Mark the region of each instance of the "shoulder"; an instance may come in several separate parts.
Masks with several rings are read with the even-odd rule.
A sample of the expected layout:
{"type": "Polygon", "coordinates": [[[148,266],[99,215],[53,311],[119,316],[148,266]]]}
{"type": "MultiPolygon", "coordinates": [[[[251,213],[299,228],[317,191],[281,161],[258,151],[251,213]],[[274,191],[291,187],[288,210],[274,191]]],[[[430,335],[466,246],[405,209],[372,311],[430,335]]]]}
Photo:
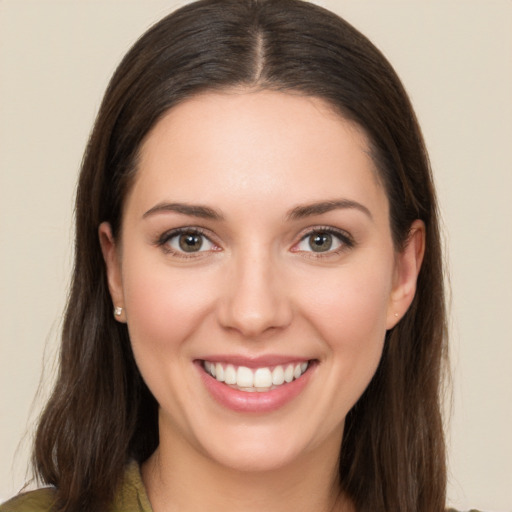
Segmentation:
{"type": "MultiPolygon", "coordinates": [[[[109,510],[112,512],[151,512],[152,509],[142,481],[139,465],[132,460],[126,467],[122,482],[120,487],[109,510]]],[[[21,494],[0,505],[0,512],[55,512],[55,488],[47,487],[21,494]]]]}
{"type": "Polygon", "coordinates": [[[152,512],[152,508],[150,503],[143,483],[139,464],[132,460],[126,467],[122,483],[114,499],[112,508],[112,512],[116,511],[131,512],[152,512]]]}
{"type": "Polygon", "coordinates": [[[52,512],[55,500],[55,492],[53,488],[49,487],[47,488],[43,488],[21,494],[2,504],[0,504],[0,512],[52,512]]]}
{"type": "MultiPolygon", "coordinates": [[[[451,509],[447,509],[446,512],[460,512],[455,509],[451,508],[449,508],[451,509]]],[[[481,512],[475,509],[472,509],[467,512],[481,512]]]]}

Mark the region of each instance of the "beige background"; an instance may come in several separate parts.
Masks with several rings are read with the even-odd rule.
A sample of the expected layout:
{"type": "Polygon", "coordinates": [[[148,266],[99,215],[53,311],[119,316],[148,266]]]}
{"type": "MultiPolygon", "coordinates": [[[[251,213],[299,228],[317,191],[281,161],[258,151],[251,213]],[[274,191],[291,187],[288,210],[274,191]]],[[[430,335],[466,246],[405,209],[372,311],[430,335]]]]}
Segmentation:
{"type": "MultiPolygon", "coordinates": [[[[454,405],[449,437],[450,473],[449,502],[462,509],[472,506],[488,511],[512,511],[512,153],[512,1],[335,0],[318,2],[338,12],[366,34],[383,50],[400,74],[415,104],[430,152],[442,205],[453,294],[451,321],[454,380],[454,405]]],[[[24,481],[31,426],[53,375],[52,370],[71,263],[72,235],[72,195],[84,145],[108,78],[126,50],[139,34],[177,4],[171,1],[0,0],[0,499],[9,497],[24,481]],[[33,401],[43,366],[45,370],[40,398],[33,401]]]]}

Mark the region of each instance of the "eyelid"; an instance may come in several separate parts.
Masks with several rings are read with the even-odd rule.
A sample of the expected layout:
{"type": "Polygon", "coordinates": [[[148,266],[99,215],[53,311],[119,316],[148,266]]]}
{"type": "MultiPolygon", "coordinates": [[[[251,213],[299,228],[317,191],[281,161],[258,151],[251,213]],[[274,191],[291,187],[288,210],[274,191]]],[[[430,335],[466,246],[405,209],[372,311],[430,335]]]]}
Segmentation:
{"type": "Polygon", "coordinates": [[[167,253],[183,258],[196,258],[202,256],[206,253],[220,250],[219,244],[214,241],[212,236],[209,231],[197,226],[183,226],[181,227],[175,228],[168,230],[163,233],[156,239],[155,244],[167,253]],[[209,241],[216,249],[199,250],[199,251],[187,253],[187,252],[178,250],[169,246],[168,243],[171,239],[181,235],[182,234],[187,234],[200,235],[209,241]]]}
{"type": "Polygon", "coordinates": [[[308,257],[317,258],[327,257],[339,254],[344,251],[352,248],[355,246],[355,242],[352,236],[345,230],[331,226],[320,225],[318,226],[309,227],[300,233],[299,239],[292,247],[292,252],[302,253],[308,257]],[[325,233],[336,237],[339,241],[341,245],[340,247],[323,252],[307,251],[297,249],[298,245],[306,239],[316,233],[325,233]]]}
{"type": "MultiPolygon", "coordinates": [[[[210,231],[198,226],[182,226],[167,230],[157,237],[154,244],[166,252],[181,258],[195,258],[203,256],[210,252],[216,252],[222,250],[219,244],[216,242],[215,237],[210,231]],[[213,249],[201,250],[189,253],[185,251],[176,250],[168,245],[169,240],[182,234],[197,234],[207,239],[214,247],[213,249]]],[[[352,236],[345,230],[331,226],[323,225],[307,227],[299,235],[298,241],[294,243],[291,249],[292,252],[301,253],[308,257],[317,258],[327,257],[339,254],[355,246],[355,242],[352,236]],[[316,233],[326,233],[336,237],[341,245],[340,247],[323,252],[308,251],[297,249],[298,245],[308,237],[316,233]]]]}

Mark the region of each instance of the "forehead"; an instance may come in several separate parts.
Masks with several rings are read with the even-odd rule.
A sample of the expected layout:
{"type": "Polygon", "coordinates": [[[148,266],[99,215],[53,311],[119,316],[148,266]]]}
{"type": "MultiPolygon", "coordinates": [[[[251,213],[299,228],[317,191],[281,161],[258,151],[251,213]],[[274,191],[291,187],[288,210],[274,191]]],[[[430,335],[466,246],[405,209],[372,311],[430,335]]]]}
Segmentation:
{"type": "Polygon", "coordinates": [[[342,117],[321,99],[280,92],[260,91],[249,92],[205,93],[187,100],[168,111],[149,133],[142,145],[134,190],[149,203],[157,201],[163,195],[179,195],[178,200],[197,202],[219,201],[235,195],[249,203],[274,200],[280,202],[305,202],[328,198],[334,195],[353,195],[371,202],[384,193],[379,184],[366,136],[358,126],[342,117]]]}

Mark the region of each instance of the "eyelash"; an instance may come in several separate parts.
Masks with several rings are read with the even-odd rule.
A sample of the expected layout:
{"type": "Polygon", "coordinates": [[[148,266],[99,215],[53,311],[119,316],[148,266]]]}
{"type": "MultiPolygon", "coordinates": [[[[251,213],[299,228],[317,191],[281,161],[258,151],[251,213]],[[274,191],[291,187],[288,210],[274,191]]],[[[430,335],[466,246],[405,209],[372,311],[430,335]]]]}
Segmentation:
{"type": "Polygon", "coordinates": [[[293,252],[300,252],[304,257],[318,259],[326,258],[336,256],[354,247],[355,243],[354,239],[346,231],[334,228],[330,226],[316,226],[313,228],[309,228],[301,237],[298,243],[293,246],[295,248],[312,236],[320,234],[329,235],[337,239],[340,244],[340,247],[322,252],[316,252],[312,250],[308,251],[303,251],[299,249],[294,249],[293,252]]]}
{"type": "MultiPolygon", "coordinates": [[[[354,247],[356,243],[351,236],[345,231],[328,226],[316,226],[303,233],[299,240],[292,248],[292,252],[300,253],[305,257],[316,259],[326,258],[338,255],[345,251],[354,247]],[[334,250],[320,251],[316,252],[312,250],[308,251],[296,249],[300,244],[315,234],[323,234],[332,236],[338,240],[340,247],[334,250]]],[[[202,253],[209,252],[209,250],[187,252],[183,251],[177,250],[169,246],[169,242],[173,239],[183,234],[200,236],[218,249],[213,249],[214,252],[220,250],[217,244],[211,240],[211,238],[204,229],[197,227],[181,227],[165,232],[157,239],[156,244],[159,247],[166,253],[182,258],[198,258],[202,253]]]]}
{"type": "Polygon", "coordinates": [[[161,247],[164,252],[182,258],[196,258],[201,254],[208,251],[199,251],[187,253],[186,251],[180,251],[170,247],[169,243],[172,239],[184,234],[193,236],[195,235],[207,240],[211,244],[217,247],[217,244],[215,244],[202,228],[196,227],[182,227],[165,232],[157,239],[156,244],[157,246],[161,247]]]}

